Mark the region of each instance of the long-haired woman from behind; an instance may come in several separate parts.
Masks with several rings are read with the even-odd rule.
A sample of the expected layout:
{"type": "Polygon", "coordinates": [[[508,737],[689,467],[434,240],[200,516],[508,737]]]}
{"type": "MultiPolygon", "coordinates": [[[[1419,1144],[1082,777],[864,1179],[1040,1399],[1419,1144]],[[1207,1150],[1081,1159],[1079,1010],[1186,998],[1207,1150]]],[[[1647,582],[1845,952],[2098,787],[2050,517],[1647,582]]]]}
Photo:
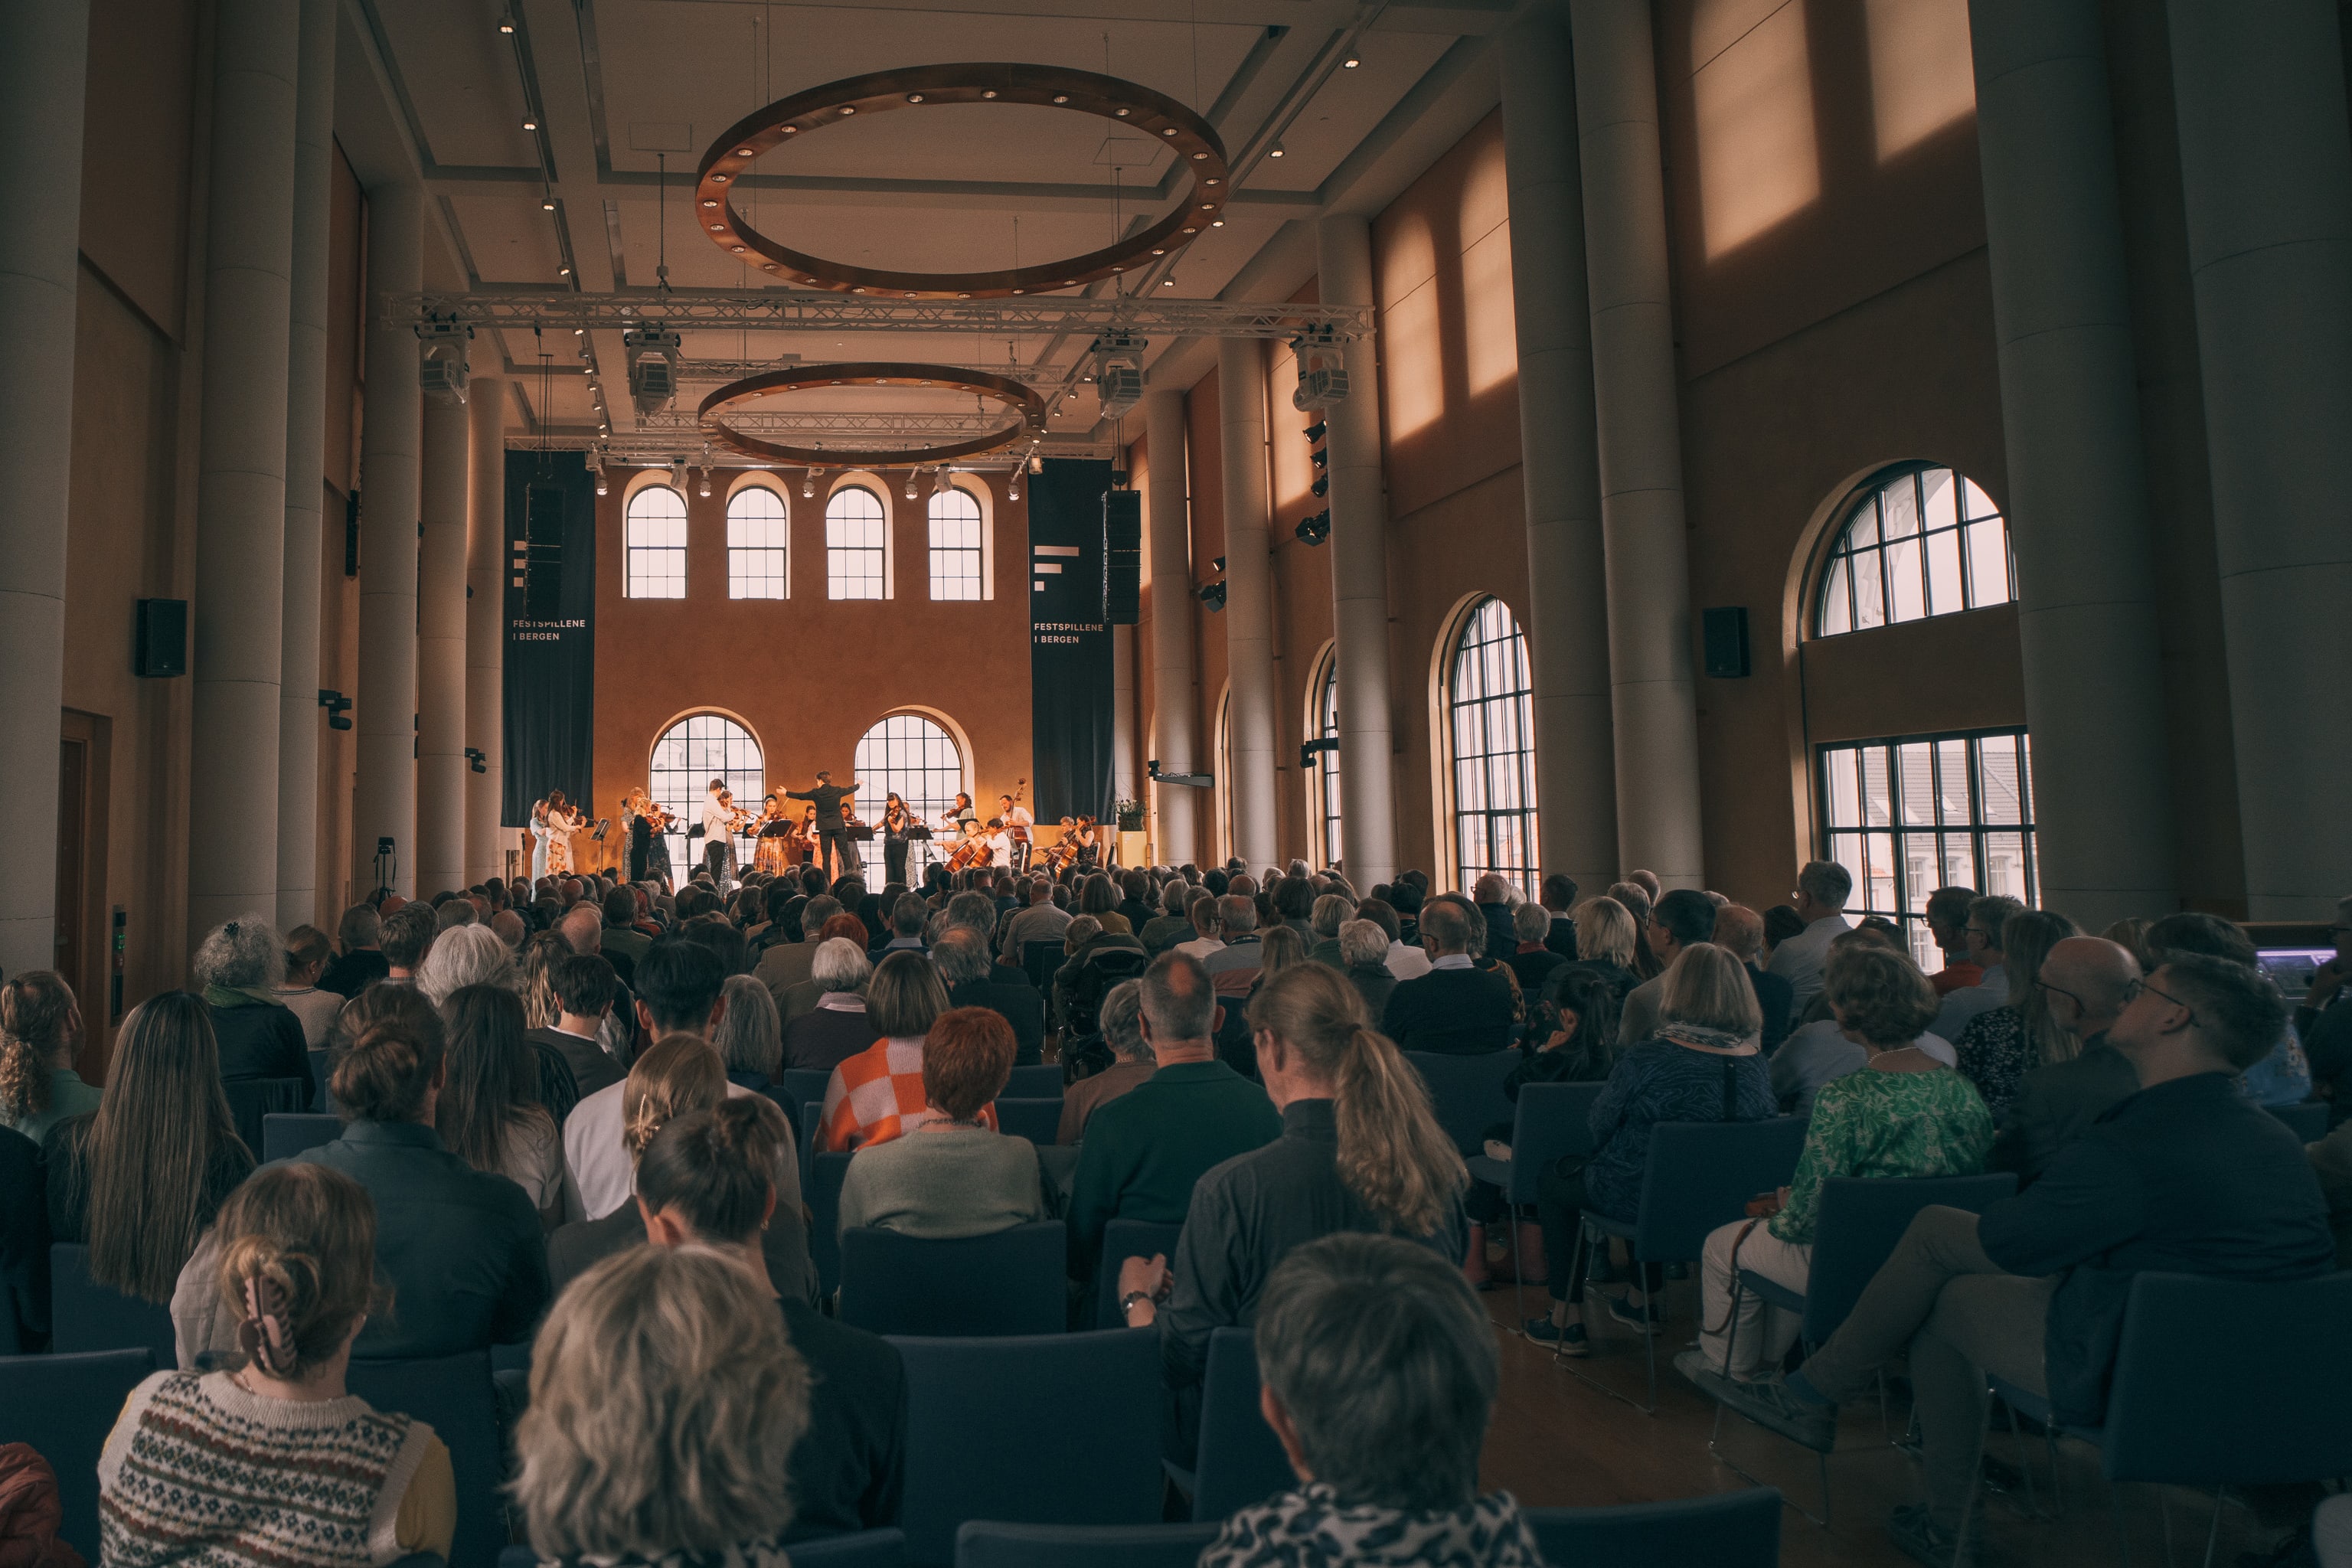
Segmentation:
{"type": "Polygon", "coordinates": [[[222,1316],[236,1327],[224,1370],[160,1372],[137,1385],[102,1450],[98,1468],[103,1563],[161,1564],[184,1561],[385,1565],[409,1552],[449,1553],[456,1517],[453,1469],[446,1447],[427,1425],[404,1415],[379,1413],[347,1391],[345,1380],[353,1343],[373,1310],[375,1212],[366,1192],[348,1177],[321,1166],[269,1166],[238,1189],[220,1213],[222,1245],[209,1280],[222,1316]]]}
{"type": "Polygon", "coordinates": [[[1450,1261],[1458,1261],[1465,1220],[1460,1201],[1468,1179],[1463,1160],[1434,1116],[1426,1088],[1395,1046],[1373,1027],[1355,987],[1329,966],[1308,962],[1269,981],[1249,1005],[1248,1017],[1263,1082],[1284,1122],[1276,1142],[1212,1168],[1195,1186],[1175,1258],[1130,1259],[1120,1272],[1120,1310],[1130,1326],[1160,1323],[1170,1382],[1178,1400],[1182,1450],[1194,1440],[1200,1384],[1213,1329],[1246,1322],[1276,1264],[1297,1245],[1336,1231],[1381,1231],[1427,1244],[1450,1261]]]}
{"type": "Polygon", "coordinates": [[[170,991],[135,1007],[118,1031],[105,1092],[97,1111],[53,1127],[45,1143],[50,1224],[54,1241],[89,1245],[90,1278],[108,1288],[159,1304],[171,1300],[176,1278],[229,1194],[253,1172],[255,1159],[237,1136],[223,1089],[210,1014],[199,996],[170,991]]]}
{"type": "Polygon", "coordinates": [[[522,1188],[548,1229],[562,1216],[562,1144],[555,1118],[539,1100],[538,1061],[525,1037],[522,1005],[510,990],[499,985],[470,985],[452,994],[443,1007],[446,1044],[446,1083],[436,1101],[435,1125],[446,1149],[478,1171],[502,1174],[522,1188]]]}
{"type": "Polygon", "coordinates": [[[46,970],[19,974],[0,987],[0,1126],[9,1126],[38,1145],[58,1122],[97,1110],[102,1091],[83,1082],[74,1069],[74,1058],[82,1037],[82,1021],[75,995],[62,976],[46,970]]]}

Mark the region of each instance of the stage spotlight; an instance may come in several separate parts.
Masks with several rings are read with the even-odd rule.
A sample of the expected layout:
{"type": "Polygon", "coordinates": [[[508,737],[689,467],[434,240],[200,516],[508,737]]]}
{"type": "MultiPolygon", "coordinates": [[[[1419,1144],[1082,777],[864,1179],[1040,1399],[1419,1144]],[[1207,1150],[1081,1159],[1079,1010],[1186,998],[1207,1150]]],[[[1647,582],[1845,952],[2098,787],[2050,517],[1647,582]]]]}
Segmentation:
{"type": "Polygon", "coordinates": [[[909,468],[904,491],[905,500],[914,501],[919,498],[918,482],[919,471],[913,468],[909,468]]]}
{"type": "Polygon", "coordinates": [[[474,333],[471,326],[457,321],[434,321],[415,329],[420,341],[420,386],[425,395],[433,401],[461,405],[466,401],[468,369],[468,344],[474,333]]]}
{"type": "Polygon", "coordinates": [[[816,492],[817,470],[811,467],[805,473],[802,493],[804,500],[814,500],[816,492]]]}
{"type": "Polygon", "coordinates": [[[945,495],[952,489],[949,472],[943,466],[935,470],[935,479],[933,492],[935,497],[945,495]]]}
{"type": "Polygon", "coordinates": [[[1286,150],[1281,142],[1276,141],[1271,148],[1268,154],[1271,158],[1280,159],[1286,156],[1286,150]]]}
{"type": "Polygon", "coordinates": [[[1294,531],[1296,537],[1309,547],[1320,545],[1328,540],[1331,529],[1328,509],[1302,520],[1294,531]]]}
{"type": "Polygon", "coordinates": [[[709,499],[712,492],[711,469],[706,465],[699,471],[699,479],[698,489],[698,496],[702,499],[709,499]]]}
{"type": "Polygon", "coordinates": [[[642,417],[667,407],[676,397],[678,382],[679,335],[657,322],[649,322],[624,333],[629,388],[638,414],[642,417]]]}
{"type": "Polygon", "coordinates": [[[1227,590],[1225,583],[1220,581],[1202,586],[1197,592],[1197,596],[1212,614],[1220,612],[1225,607],[1227,590]]]}
{"type": "Polygon", "coordinates": [[[1010,475],[1007,489],[1007,498],[1009,502],[1018,502],[1021,499],[1022,488],[1021,484],[1022,469],[1016,466],[1010,475]]]}
{"type": "Polygon", "coordinates": [[[1311,444],[1319,444],[1324,440],[1328,433],[1328,423],[1319,420],[1305,428],[1304,435],[1311,444]]]}
{"type": "Polygon", "coordinates": [[[1327,496],[1329,486],[1328,474],[1318,476],[1310,487],[1311,493],[1319,500],[1327,496]]]}

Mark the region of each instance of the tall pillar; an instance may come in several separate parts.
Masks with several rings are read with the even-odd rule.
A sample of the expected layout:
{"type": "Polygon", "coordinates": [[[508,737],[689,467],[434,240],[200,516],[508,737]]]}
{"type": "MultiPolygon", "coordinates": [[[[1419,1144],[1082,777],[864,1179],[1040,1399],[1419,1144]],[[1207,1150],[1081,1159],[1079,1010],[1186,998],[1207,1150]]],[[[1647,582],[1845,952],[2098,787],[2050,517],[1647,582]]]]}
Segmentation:
{"type": "Polygon", "coordinates": [[[1704,879],[1685,513],[1651,0],[1570,0],[1606,573],[1620,867],[1651,868],[1667,887],[1698,887],[1704,879]]]}
{"type": "Polygon", "coordinates": [[[286,387],[287,416],[278,772],[276,921],[281,931],[320,921],[317,899],[318,757],[322,714],[316,700],[320,647],[320,584],[323,519],[326,367],[336,12],[334,0],[302,0],[296,113],[289,347],[286,387]]]}
{"type": "Polygon", "coordinates": [[[416,887],[425,895],[464,888],[466,850],[467,632],[469,414],[466,405],[436,397],[425,404],[418,579],[416,782],[416,887]]]}
{"type": "MultiPolygon", "coordinates": [[[[1340,750],[1341,843],[1346,876],[1359,890],[1392,880],[1398,869],[1385,540],[1387,520],[1379,422],[1378,360],[1370,338],[1347,344],[1343,359],[1349,380],[1349,396],[1326,411],[1331,563],[1340,750]]],[[[1368,220],[1332,216],[1318,221],[1318,294],[1325,304],[1369,307],[1375,303],[1368,220]]]]}
{"type": "Polygon", "coordinates": [[[504,437],[505,382],[476,374],[469,384],[470,447],[467,546],[466,667],[464,745],[482,753],[485,771],[465,774],[464,881],[472,887],[501,874],[502,714],[504,501],[505,459],[504,437]]]}
{"type": "Polygon", "coordinates": [[[1230,688],[1230,794],[1236,855],[1254,867],[1277,863],[1271,568],[1268,549],[1269,507],[1266,460],[1265,367],[1264,344],[1256,339],[1225,338],[1219,343],[1219,393],[1227,596],[1223,613],[1230,688]]]}
{"type": "MultiPolygon", "coordinates": [[[[9,322],[9,353],[0,356],[0,426],[22,452],[42,454],[40,460],[19,465],[0,518],[0,819],[21,826],[29,845],[50,845],[58,820],[66,558],[70,479],[84,92],[89,22],[87,0],[0,6],[0,210],[11,215],[0,226],[0,319],[9,322]]],[[[35,853],[18,875],[0,879],[0,969],[10,975],[56,963],[55,880],[47,853],[35,853]]]]}
{"type": "Polygon", "coordinates": [[[1515,27],[1505,42],[1500,63],[1518,374],[1524,510],[1528,561],[1529,650],[1541,869],[1570,874],[1583,887],[1598,889],[1614,879],[1619,863],[1611,697],[1605,552],[1601,518],[1583,205],[1572,69],[1566,26],[1541,15],[1515,27]]]}
{"type": "Polygon", "coordinates": [[[422,205],[419,186],[405,181],[380,184],[368,192],[368,296],[365,302],[367,379],[362,425],[358,685],[354,716],[357,750],[353,810],[353,884],[364,893],[376,888],[375,856],[380,838],[393,838],[397,865],[389,885],[398,894],[412,895],[416,886],[417,594],[421,422],[418,344],[413,328],[385,323],[384,297],[421,289],[422,205]]]}
{"type": "Polygon", "coordinates": [[[2006,449],[2042,900],[2087,929],[2175,908],[2174,843],[2146,482],[2117,179],[2099,0],[1970,0],[1978,122],[2006,449]]]}
{"type": "MultiPolygon", "coordinates": [[[[1150,469],[1146,499],[1153,593],[1152,639],[1154,689],[1153,754],[1166,773],[1192,773],[1198,752],[1194,658],[1193,585],[1191,563],[1184,395],[1178,389],[1153,389],[1146,394],[1145,409],[1150,469]]],[[[1187,786],[1155,785],[1159,856],[1165,864],[1179,865],[1193,860],[1196,852],[1197,792],[1187,786]]]]}
{"type": "Polygon", "coordinates": [[[2343,783],[2352,765],[2352,534],[2344,502],[2352,484],[2352,155],[2336,10],[2327,0],[2280,0],[2251,6],[2217,0],[2170,0],[2169,16],[2182,180],[2200,347],[2250,917],[2258,921],[2328,919],[2352,858],[2352,820],[2343,809],[2343,783]]]}
{"type": "Polygon", "coordinates": [[[289,363],[298,86],[302,49],[299,0],[223,0],[217,12],[211,139],[194,615],[188,921],[191,939],[238,914],[275,910],[278,887],[279,757],[289,363]]]}

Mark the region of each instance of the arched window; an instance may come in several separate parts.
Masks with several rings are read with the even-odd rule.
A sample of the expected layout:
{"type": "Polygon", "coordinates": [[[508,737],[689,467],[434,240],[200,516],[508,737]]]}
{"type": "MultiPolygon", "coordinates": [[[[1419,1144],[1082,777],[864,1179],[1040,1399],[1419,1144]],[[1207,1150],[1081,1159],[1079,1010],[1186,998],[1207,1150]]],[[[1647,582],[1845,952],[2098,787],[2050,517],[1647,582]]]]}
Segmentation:
{"type": "Polygon", "coordinates": [[[1843,522],[1823,571],[1814,629],[1817,636],[1832,636],[2010,602],[2016,596],[2005,520],[1981,488],[1947,467],[1907,465],[1881,474],[1855,501],[1843,522]]]}
{"type": "MultiPolygon", "coordinates": [[[[681,882],[688,872],[687,827],[700,825],[711,779],[721,779],[733,793],[738,805],[757,815],[764,791],[762,754],[759,742],[743,726],[722,715],[706,712],[689,715],[664,731],[652,747],[648,789],[656,803],[678,818],[677,830],[667,836],[673,872],[681,882]]],[[[739,837],[734,840],[738,869],[751,865],[749,838],[739,837]]],[[[698,836],[692,841],[694,857],[699,860],[705,847],[698,836]]]]}
{"type": "Polygon", "coordinates": [[[887,597],[886,516],[882,501],[874,492],[860,485],[847,485],[835,491],[828,501],[826,512],[827,584],[829,599],[881,599],[887,597]]]}
{"type": "Polygon", "coordinates": [[[861,819],[877,826],[877,837],[859,845],[871,889],[881,889],[885,847],[878,830],[887,793],[896,792],[904,799],[914,820],[929,826],[941,837],[929,843],[919,841],[909,846],[908,878],[919,882],[925,866],[945,857],[952,839],[937,818],[953,807],[955,795],[965,788],[962,756],[955,740],[940,724],[919,713],[904,712],[889,715],[868,730],[857,742],[854,755],[855,774],[861,786],[856,805],[861,819]]]}
{"type": "Polygon", "coordinates": [[[1307,731],[1321,744],[1316,753],[1316,764],[1310,774],[1310,814],[1318,829],[1321,863],[1328,867],[1342,859],[1342,835],[1340,820],[1340,756],[1338,747],[1339,730],[1335,649],[1328,649],[1310,688],[1307,731]]]}
{"type": "Polygon", "coordinates": [[[656,483],[646,485],[628,499],[626,511],[625,596],[635,598],[682,598],[686,596],[687,549],[687,515],[683,497],[669,485],[656,483]]]}
{"type": "Polygon", "coordinates": [[[788,598],[788,518],[785,501],[776,490],[757,482],[743,484],[728,501],[728,524],[730,598],[788,598]]]}
{"type": "Polygon", "coordinates": [[[975,601],[983,598],[982,522],[979,502],[967,489],[952,485],[934,492],[929,501],[930,597],[934,600],[975,601]]]}
{"type": "Polygon", "coordinates": [[[1466,887],[1491,871],[1512,880],[1529,899],[1537,896],[1539,869],[1530,680],[1526,641],[1507,605],[1491,596],[1477,603],[1462,620],[1444,687],[1455,851],[1460,885],[1466,887]]]}

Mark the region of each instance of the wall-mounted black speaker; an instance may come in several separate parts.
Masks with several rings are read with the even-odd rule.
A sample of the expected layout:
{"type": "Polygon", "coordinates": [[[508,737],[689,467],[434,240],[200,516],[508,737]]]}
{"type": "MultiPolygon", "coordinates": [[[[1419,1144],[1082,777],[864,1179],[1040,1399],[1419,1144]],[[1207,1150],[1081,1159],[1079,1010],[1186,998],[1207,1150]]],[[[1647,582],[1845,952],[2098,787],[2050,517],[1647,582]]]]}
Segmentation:
{"type": "Polygon", "coordinates": [[[1141,495],[1134,490],[1114,489],[1104,494],[1104,618],[1108,625],[1134,625],[1139,622],[1141,535],[1141,495]]]}
{"type": "Polygon", "coordinates": [[[184,600],[143,598],[135,602],[134,674],[142,678],[172,678],[186,672],[188,602],[184,600]]]}
{"type": "Polygon", "coordinates": [[[1729,679],[1746,678],[1751,674],[1748,629],[1748,612],[1744,606],[1706,608],[1703,612],[1704,671],[1710,678],[1729,679]]]}
{"type": "Polygon", "coordinates": [[[559,618],[562,612],[564,517],[565,489],[553,485],[532,485],[528,488],[525,517],[524,616],[536,621],[559,618]]]}

